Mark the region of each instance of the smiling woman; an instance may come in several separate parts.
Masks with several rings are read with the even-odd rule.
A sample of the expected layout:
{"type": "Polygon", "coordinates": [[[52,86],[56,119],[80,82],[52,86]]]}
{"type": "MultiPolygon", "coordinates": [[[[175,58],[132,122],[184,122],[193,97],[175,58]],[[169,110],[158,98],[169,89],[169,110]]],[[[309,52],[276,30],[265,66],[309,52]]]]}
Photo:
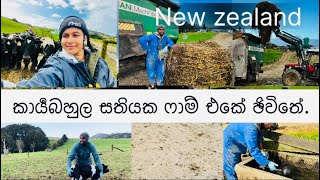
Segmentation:
{"type": "MultiPolygon", "coordinates": [[[[52,56],[48,58],[46,64],[30,79],[21,81],[16,84],[16,87],[29,88],[45,88],[68,87],[84,87],[111,88],[116,87],[116,81],[108,65],[98,54],[97,50],[91,46],[89,32],[85,23],[81,18],[74,16],[69,16],[62,21],[59,30],[59,37],[62,47],[52,56]]],[[[23,46],[29,46],[29,43],[28,43],[23,46]]],[[[1,83],[5,85],[7,83],[1,83]]]]}

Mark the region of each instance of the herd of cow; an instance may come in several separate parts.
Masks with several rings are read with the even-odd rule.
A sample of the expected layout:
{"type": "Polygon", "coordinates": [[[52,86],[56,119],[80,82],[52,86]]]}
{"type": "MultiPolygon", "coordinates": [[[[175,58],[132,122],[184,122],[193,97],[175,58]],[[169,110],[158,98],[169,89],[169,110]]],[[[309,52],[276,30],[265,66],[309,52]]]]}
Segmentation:
{"type": "Polygon", "coordinates": [[[12,69],[25,69],[25,67],[32,71],[36,71],[40,69],[45,63],[48,57],[49,57],[59,50],[61,46],[60,42],[56,42],[50,38],[46,37],[40,37],[36,35],[31,31],[29,30],[22,33],[6,34],[1,34],[1,68],[12,69]]]}

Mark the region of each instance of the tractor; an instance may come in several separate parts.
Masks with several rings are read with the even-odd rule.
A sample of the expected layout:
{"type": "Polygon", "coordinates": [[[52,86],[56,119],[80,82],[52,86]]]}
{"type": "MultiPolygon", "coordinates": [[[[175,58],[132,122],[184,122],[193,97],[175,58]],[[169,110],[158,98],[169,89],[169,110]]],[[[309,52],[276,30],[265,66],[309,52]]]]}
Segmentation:
{"type": "Polygon", "coordinates": [[[290,44],[295,48],[298,61],[298,63],[296,63],[286,64],[282,75],[282,81],[285,86],[294,86],[301,85],[302,80],[309,80],[317,82],[319,85],[319,62],[311,64],[311,58],[314,54],[319,56],[319,49],[311,48],[310,47],[309,42],[309,38],[304,38],[304,42],[302,44],[302,40],[286,32],[282,31],[278,28],[276,28],[272,31],[274,31],[275,35],[285,42],[289,43],[290,44]]]}

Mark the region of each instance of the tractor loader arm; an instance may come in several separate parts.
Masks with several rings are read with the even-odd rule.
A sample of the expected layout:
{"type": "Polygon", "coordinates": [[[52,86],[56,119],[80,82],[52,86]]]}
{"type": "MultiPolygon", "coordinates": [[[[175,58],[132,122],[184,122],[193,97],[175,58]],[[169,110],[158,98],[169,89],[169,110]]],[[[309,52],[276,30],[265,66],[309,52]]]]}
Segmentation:
{"type": "Polygon", "coordinates": [[[273,30],[273,31],[277,37],[281,39],[281,40],[294,46],[296,51],[296,53],[298,60],[299,64],[300,64],[306,60],[306,55],[303,48],[303,44],[301,39],[290,34],[284,31],[281,31],[279,27],[278,27],[274,29],[273,30]]]}

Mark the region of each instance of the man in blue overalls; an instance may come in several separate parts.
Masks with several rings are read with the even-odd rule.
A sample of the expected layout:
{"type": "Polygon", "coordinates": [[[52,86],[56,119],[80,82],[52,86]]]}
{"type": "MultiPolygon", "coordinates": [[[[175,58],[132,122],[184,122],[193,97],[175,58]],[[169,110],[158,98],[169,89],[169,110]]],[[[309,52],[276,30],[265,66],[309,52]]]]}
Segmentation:
{"type": "Polygon", "coordinates": [[[158,31],[153,34],[149,35],[145,35],[140,38],[139,37],[139,42],[144,51],[147,51],[146,64],[146,68],[149,81],[151,89],[155,87],[155,85],[161,86],[164,84],[165,62],[169,49],[174,45],[173,41],[167,36],[165,34],[165,28],[163,25],[159,25],[157,30],[158,31]]]}
{"type": "Polygon", "coordinates": [[[278,165],[273,162],[268,160],[268,156],[267,152],[264,152],[262,143],[263,141],[263,135],[261,131],[263,129],[271,129],[273,125],[272,123],[260,123],[256,124],[252,123],[230,123],[224,130],[224,172],[227,180],[233,180],[237,178],[235,171],[235,165],[241,161],[241,154],[245,154],[248,148],[250,154],[256,161],[260,166],[267,166],[272,171],[276,171],[278,165]]]}

